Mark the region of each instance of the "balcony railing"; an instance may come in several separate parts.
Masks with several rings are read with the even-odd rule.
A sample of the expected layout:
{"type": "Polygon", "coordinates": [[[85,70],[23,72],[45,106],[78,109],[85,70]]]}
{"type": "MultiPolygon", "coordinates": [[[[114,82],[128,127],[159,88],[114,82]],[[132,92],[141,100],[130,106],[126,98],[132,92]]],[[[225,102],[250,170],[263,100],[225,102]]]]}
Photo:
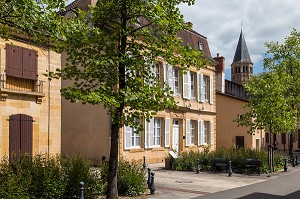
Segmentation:
{"type": "Polygon", "coordinates": [[[5,74],[1,74],[0,77],[0,88],[1,92],[10,92],[23,94],[34,95],[38,95],[42,96],[44,95],[43,90],[44,81],[39,80],[35,80],[20,78],[18,77],[8,76],[5,74]]]}

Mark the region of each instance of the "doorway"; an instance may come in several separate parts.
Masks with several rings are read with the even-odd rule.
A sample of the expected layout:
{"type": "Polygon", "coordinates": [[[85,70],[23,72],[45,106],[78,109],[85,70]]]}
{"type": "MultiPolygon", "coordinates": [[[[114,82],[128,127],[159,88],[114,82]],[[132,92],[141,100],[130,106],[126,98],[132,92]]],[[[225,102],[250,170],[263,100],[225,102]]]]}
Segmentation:
{"type": "Polygon", "coordinates": [[[177,154],[179,151],[179,120],[173,120],[173,132],[172,139],[173,137],[172,142],[172,148],[177,154]]]}
{"type": "Polygon", "coordinates": [[[11,115],[9,118],[9,158],[12,158],[13,156],[18,157],[22,154],[26,153],[32,155],[32,139],[33,121],[32,117],[27,115],[21,114],[17,114],[15,115],[11,115]]]}

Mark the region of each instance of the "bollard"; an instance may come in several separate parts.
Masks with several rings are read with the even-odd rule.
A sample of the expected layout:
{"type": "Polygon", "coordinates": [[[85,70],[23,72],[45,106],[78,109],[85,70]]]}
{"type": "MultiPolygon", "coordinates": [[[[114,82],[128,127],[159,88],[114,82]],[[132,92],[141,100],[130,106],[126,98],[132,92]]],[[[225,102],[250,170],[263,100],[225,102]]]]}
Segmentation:
{"type": "Polygon", "coordinates": [[[287,168],[288,170],[287,165],[287,158],[284,158],[284,172],[287,172],[287,168]]]}
{"type": "Polygon", "coordinates": [[[154,177],[155,173],[153,172],[151,172],[151,176],[150,189],[150,194],[154,194],[156,190],[155,184],[154,181],[154,177]]]}
{"type": "Polygon", "coordinates": [[[143,160],[143,166],[144,170],[145,170],[147,166],[146,161],[146,157],[144,155],[143,160]]]}
{"type": "Polygon", "coordinates": [[[292,166],[295,167],[295,155],[293,155],[292,158],[292,166]]]}
{"type": "Polygon", "coordinates": [[[148,168],[148,177],[147,181],[148,189],[150,189],[151,179],[151,170],[152,169],[148,168]]]}
{"type": "Polygon", "coordinates": [[[298,154],[296,154],[295,157],[295,163],[297,167],[298,165],[298,154]]]}
{"type": "Polygon", "coordinates": [[[197,159],[196,172],[198,175],[200,171],[200,161],[201,160],[197,159]]]}
{"type": "Polygon", "coordinates": [[[84,182],[80,182],[80,194],[79,199],[84,199],[84,182]]]}
{"type": "Polygon", "coordinates": [[[231,177],[233,172],[232,173],[231,161],[228,161],[228,176],[231,177]]]}

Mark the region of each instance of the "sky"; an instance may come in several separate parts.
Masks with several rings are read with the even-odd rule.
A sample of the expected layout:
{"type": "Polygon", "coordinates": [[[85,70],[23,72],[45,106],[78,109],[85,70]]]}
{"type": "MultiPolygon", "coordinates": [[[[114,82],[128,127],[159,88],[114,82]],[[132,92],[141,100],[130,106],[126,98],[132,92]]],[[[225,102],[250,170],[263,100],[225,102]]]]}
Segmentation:
{"type": "MultiPolygon", "coordinates": [[[[263,71],[263,59],[267,50],[264,45],[266,42],[277,41],[281,43],[284,42],[284,38],[289,35],[293,28],[296,28],[300,32],[300,14],[299,10],[300,4],[300,0],[196,0],[195,4],[191,6],[184,4],[180,5],[179,7],[185,19],[185,21],[193,23],[193,29],[199,33],[207,37],[212,56],[215,57],[217,53],[225,57],[225,68],[226,79],[230,79],[230,68],[238,41],[241,29],[241,21],[243,32],[251,59],[254,64],[254,75],[263,71]]],[[[68,0],[67,4],[73,1],[74,0],[68,0]]]]}
{"type": "Polygon", "coordinates": [[[241,29],[241,21],[243,32],[251,59],[254,64],[254,74],[256,74],[263,71],[263,59],[267,50],[267,49],[264,45],[266,42],[277,41],[281,43],[284,42],[284,38],[290,34],[293,28],[296,28],[300,32],[300,14],[299,10],[300,4],[300,0],[197,0],[194,6],[181,5],[180,9],[185,19],[185,21],[193,23],[193,29],[199,33],[207,37],[212,56],[215,57],[217,53],[225,57],[225,71],[226,79],[230,79],[230,68],[238,41],[241,29]]]}

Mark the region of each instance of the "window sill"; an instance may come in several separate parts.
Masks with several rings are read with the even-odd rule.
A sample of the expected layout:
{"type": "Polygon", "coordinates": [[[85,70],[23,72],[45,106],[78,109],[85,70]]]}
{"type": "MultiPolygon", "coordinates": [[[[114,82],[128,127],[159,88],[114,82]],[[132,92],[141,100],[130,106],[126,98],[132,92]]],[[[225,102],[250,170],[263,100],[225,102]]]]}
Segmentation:
{"type": "Polygon", "coordinates": [[[131,148],[129,149],[125,149],[125,151],[129,151],[129,153],[135,153],[142,152],[145,150],[142,148],[131,148]]]}
{"type": "Polygon", "coordinates": [[[40,104],[42,101],[42,97],[45,97],[45,94],[43,93],[38,92],[24,91],[16,90],[1,88],[0,91],[0,100],[2,101],[6,101],[6,99],[8,96],[8,94],[10,94],[23,95],[36,97],[36,103],[40,104]]]}

